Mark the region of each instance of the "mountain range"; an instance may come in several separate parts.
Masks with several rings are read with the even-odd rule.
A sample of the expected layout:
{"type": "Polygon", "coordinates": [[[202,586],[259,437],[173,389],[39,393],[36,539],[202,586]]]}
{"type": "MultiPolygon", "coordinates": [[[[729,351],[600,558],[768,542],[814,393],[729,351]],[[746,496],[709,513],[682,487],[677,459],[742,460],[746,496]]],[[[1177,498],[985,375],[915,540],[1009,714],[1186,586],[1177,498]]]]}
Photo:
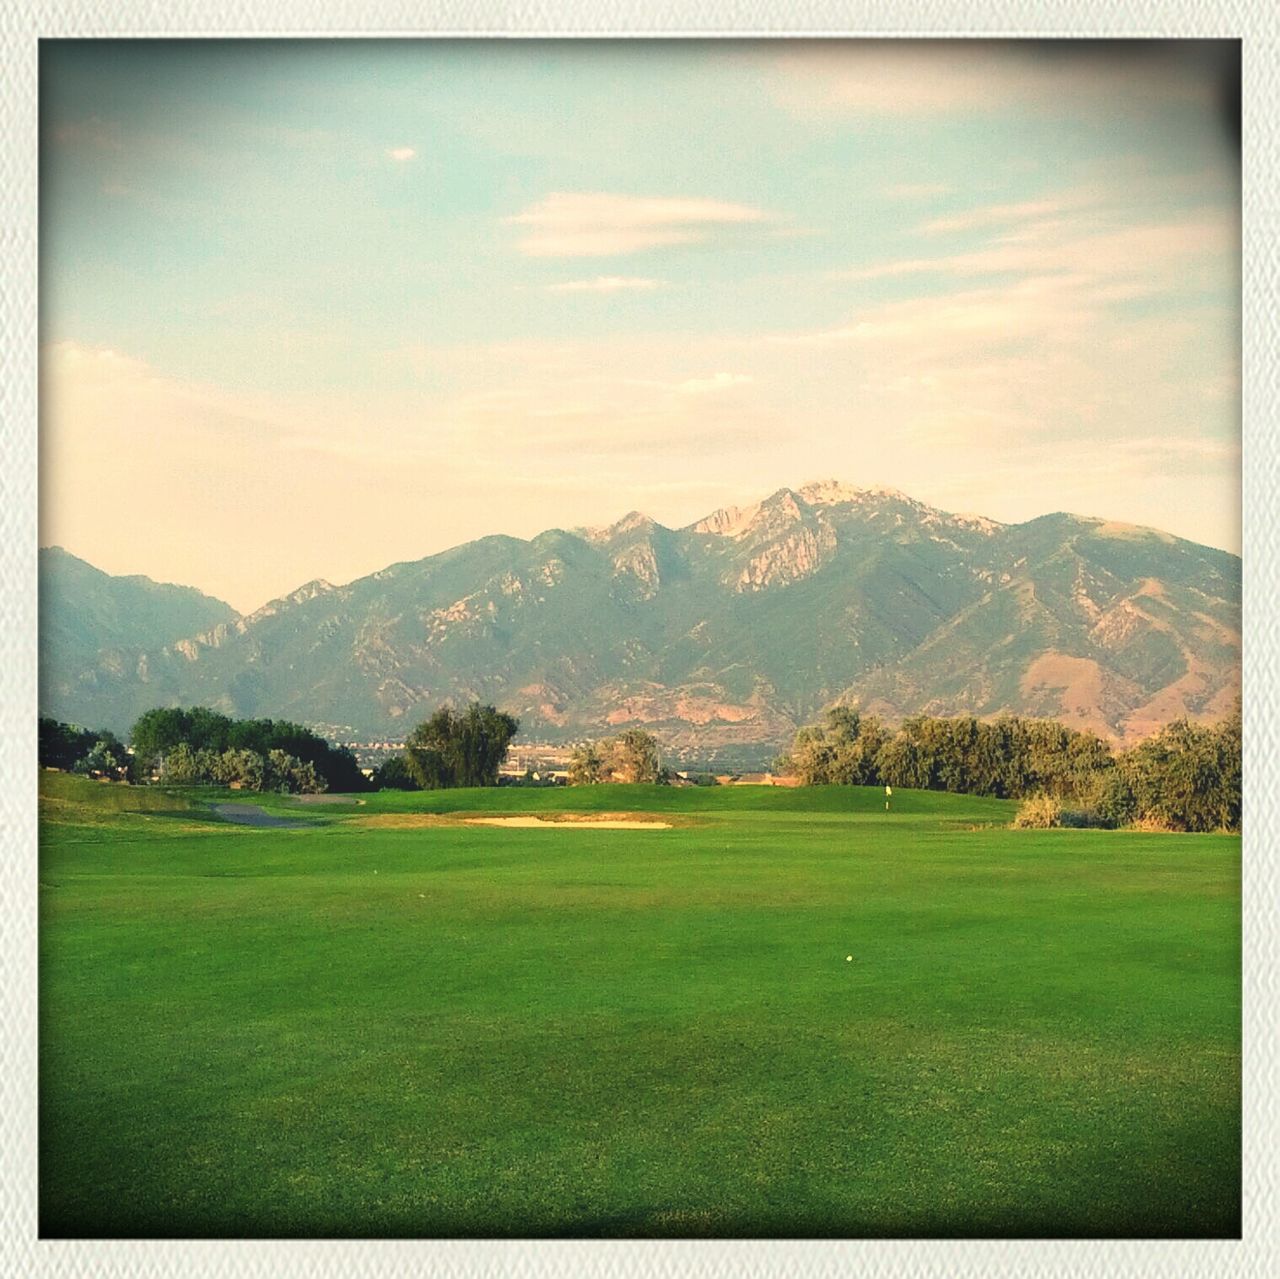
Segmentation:
{"type": "Polygon", "coordinates": [[[318,579],[246,616],[192,589],[108,576],[57,547],[40,551],[41,712],[122,732],[151,706],[205,704],[235,715],[289,717],[340,739],[400,736],[442,701],[487,700],[519,716],[526,739],[571,740],[636,725],[651,729],[672,749],[692,756],[746,743],[774,747],[837,699],[893,720],[915,712],[1045,715],[1127,743],[1178,716],[1216,719],[1240,696],[1241,566],[1238,557],[1151,529],[1062,513],[1011,525],[935,509],[896,491],[823,481],[715,512],[682,529],[670,529],[635,511],[605,528],[551,529],[529,540],[494,535],[336,587],[318,579]]]}

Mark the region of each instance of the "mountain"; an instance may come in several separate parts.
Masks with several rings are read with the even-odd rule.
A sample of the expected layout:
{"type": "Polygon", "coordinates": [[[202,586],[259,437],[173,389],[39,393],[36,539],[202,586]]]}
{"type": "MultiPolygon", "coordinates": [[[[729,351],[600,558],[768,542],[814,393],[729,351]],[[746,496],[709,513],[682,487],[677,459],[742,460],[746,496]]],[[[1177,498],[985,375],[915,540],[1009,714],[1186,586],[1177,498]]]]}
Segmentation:
{"type": "Polygon", "coordinates": [[[528,541],[494,535],[415,562],[400,563],[339,588],[318,580],[244,618],[226,617],[182,637],[158,635],[126,654],[114,632],[91,661],[67,653],[57,630],[43,635],[50,712],[123,730],[150,705],[207,704],[237,715],[289,716],[338,736],[400,735],[442,700],[482,698],[520,716],[525,737],[566,740],[637,724],[652,728],[674,749],[706,753],[735,743],[783,744],[796,727],[838,699],[894,719],[914,712],[1051,715],[1118,740],[1136,739],[1178,714],[1215,719],[1238,697],[1240,674],[1240,562],[1237,557],[1148,529],[1061,513],[1014,525],[937,510],[896,491],[823,482],[777,491],[754,505],[717,511],[683,529],[670,529],[635,511],[606,528],[547,531],[528,541]]]}
{"type": "Polygon", "coordinates": [[[232,607],[191,587],[157,583],[144,576],[111,576],[57,546],[38,550],[38,618],[41,652],[39,701],[42,712],[55,708],[68,712],[61,717],[99,727],[107,727],[108,720],[97,717],[96,689],[122,687],[128,682],[127,672],[144,650],[161,647],[236,618],[232,607]],[[73,713],[80,706],[87,715],[73,713]]]}

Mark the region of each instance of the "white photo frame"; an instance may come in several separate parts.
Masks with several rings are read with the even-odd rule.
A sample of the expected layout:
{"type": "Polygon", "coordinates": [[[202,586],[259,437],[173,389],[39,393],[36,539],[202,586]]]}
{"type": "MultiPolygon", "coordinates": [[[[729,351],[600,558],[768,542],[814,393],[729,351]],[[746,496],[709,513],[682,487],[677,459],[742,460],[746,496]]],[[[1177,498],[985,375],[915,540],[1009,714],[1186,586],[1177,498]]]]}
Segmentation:
{"type": "Polygon", "coordinates": [[[1280,273],[1280,204],[1276,24],[1269,4],[1178,1],[1115,6],[1084,0],[1047,7],[1028,0],[911,7],[803,2],[771,6],[704,0],[695,7],[616,2],[602,9],[581,1],[528,9],[474,0],[436,5],[428,13],[397,0],[371,4],[255,1],[220,10],[187,2],[165,10],[124,0],[107,7],[69,0],[43,8],[7,5],[0,35],[4,50],[3,128],[0,132],[0,436],[0,576],[4,602],[0,665],[0,902],[2,1055],[0,1059],[0,1167],[2,1171],[0,1266],[12,1275],[174,1275],[207,1276],[442,1274],[548,1277],[563,1274],[786,1275],[806,1279],[849,1273],[915,1276],[1068,1275],[1266,1275],[1280,1246],[1276,1224],[1275,970],[1277,810],[1272,774],[1280,759],[1275,587],[1280,578],[1274,480],[1280,472],[1277,277],[1280,273]],[[1247,795],[1244,841],[1244,1224],[1242,1241],[641,1241],[633,1242],[513,1241],[329,1242],[39,1241],[36,1222],[36,1107],[37,1051],[35,727],[36,723],[37,281],[37,41],[52,36],[250,35],[479,35],[1013,35],[1239,37],[1243,44],[1243,301],[1244,347],[1243,444],[1244,702],[1247,795]]]}

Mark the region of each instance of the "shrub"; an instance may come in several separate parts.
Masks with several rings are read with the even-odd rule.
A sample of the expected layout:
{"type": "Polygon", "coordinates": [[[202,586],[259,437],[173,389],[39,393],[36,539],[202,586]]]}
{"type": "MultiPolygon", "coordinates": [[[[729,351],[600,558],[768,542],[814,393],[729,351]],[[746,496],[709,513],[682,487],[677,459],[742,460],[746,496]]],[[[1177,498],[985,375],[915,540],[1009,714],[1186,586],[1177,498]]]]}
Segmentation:
{"type": "Polygon", "coordinates": [[[1095,819],[1094,824],[1104,828],[1115,828],[1130,825],[1136,814],[1136,804],[1133,791],[1122,769],[1113,766],[1098,774],[1083,786],[1080,798],[1083,809],[1095,819]]]}
{"type": "Polygon", "coordinates": [[[1082,809],[1062,809],[1060,816],[1060,825],[1065,828],[1086,829],[1112,829],[1115,824],[1095,809],[1091,808],[1082,809]]]}
{"type": "Polygon", "coordinates": [[[1040,829],[1055,828],[1063,825],[1063,812],[1060,802],[1051,796],[1044,794],[1038,794],[1026,799],[1021,805],[1012,823],[1013,829],[1040,829]]]}

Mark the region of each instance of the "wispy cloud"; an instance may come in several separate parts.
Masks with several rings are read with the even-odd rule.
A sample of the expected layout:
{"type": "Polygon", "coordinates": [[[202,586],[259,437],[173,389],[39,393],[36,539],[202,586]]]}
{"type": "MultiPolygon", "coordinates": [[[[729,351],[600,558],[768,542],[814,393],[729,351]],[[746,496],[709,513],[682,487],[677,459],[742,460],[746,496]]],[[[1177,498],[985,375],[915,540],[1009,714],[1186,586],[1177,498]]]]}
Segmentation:
{"type": "Polygon", "coordinates": [[[1061,212],[1068,202],[1058,199],[1045,199],[1006,204],[988,205],[963,212],[933,219],[923,224],[920,229],[926,235],[953,233],[1004,225],[1032,218],[1052,216],[1061,212]]]}
{"type": "Polygon", "coordinates": [[[415,148],[407,146],[398,146],[387,150],[387,157],[396,162],[405,162],[414,158],[417,153],[415,148]]]}
{"type": "Polygon", "coordinates": [[[650,278],[614,276],[600,276],[590,279],[567,281],[546,286],[547,291],[561,293],[610,293],[626,291],[650,291],[663,287],[667,281],[650,278]]]}
{"type": "Polygon", "coordinates": [[[517,246],[524,255],[542,257],[617,256],[665,246],[699,243],[726,229],[764,222],[771,216],[763,210],[747,205],[705,198],[641,197],[603,193],[571,193],[557,192],[504,221],[528,230],[517,246]]]}
{"type": "Polygon", "coordinates": [[[991,216],[965,225],[990,225],[1002,221],[1001,232],[976,250],[928,257],[918,256],[870,263],[839,274],[838,278],[860,281],[927,275],[968,278],[985,276],[1060,277],[1089,290],[1096,300],[1120,301],[1189,283],[1188,271],[1223,276],[1239,247],[1227,218],[1195,211],[1162,221],[1128,222],[1103,209],[1085,215],[1039,218],[1055,202],[1043,201],[1004,207],[1002,219],[991,216]],[[1021,224],[1008,225],[1021,215],[1021,224]]]}

